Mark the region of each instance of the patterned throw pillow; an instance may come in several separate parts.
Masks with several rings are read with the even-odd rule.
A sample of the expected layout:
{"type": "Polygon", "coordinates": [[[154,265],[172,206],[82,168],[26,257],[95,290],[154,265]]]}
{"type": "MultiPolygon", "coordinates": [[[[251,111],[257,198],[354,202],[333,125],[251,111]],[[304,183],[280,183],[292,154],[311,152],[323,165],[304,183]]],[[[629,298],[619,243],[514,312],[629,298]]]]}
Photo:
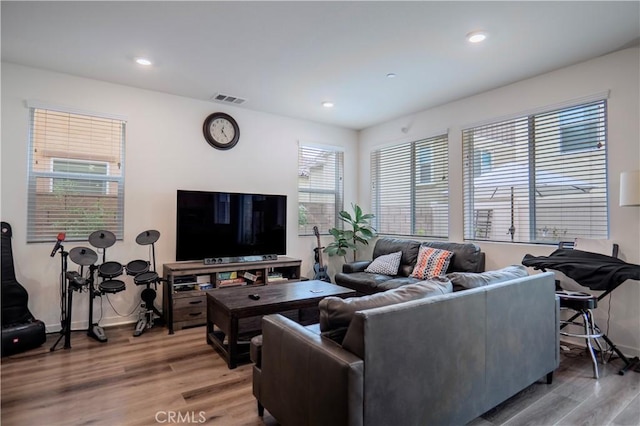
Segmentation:
{"type": "Polygon", "coordinates": [[[419,250],[417,261],[412,273],[411,273],[410,277],[421,279],[428,279],[445,274],[454,253],[450,251],[432,248],[427,246],[421,246],[419,250]]]}
{"type": "Polygon", "coordinates": [[[380,256],[373,260],[371,264],[365,269],[365,272],[381,274],[393,276],[397,274],[401,259],[402,254],[401,250],[397,252],[380,256]]]}

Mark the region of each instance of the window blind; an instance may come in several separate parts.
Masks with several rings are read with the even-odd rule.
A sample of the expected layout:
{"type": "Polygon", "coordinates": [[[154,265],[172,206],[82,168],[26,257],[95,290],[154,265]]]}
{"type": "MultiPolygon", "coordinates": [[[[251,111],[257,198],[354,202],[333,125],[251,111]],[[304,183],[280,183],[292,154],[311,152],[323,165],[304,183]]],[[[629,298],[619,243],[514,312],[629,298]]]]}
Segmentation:
{"type": "Polygon", "coordinates": [[[371,153],[372,203],[372,211],[375,216],[374,226],[379,234],[394,235],[434,237],[446,238],[448,234],[448,142],[447,134],[413,142],[401,144],[376,150],[371,153]]]}
{"type": "Polygon", "coordinates": [[[86,241],[89,235],[96,230],[108,230],[114,233],[118,239],[122,239],[124,224],[124,175],[123,171],[125,130],[125,121],[118,119],[101,117],[31,106],[30,110],[29,163],[28,181],[27,242],[51,241],[61,232],[66,232],[66,241],[86,241]]]}
{"type": "Polygon", "coordinates": [[[342,151],[321,147],[300,145],[298,155],[298,188],[299,206],[298,215],[299,235],[313,235],[313,227],[317,226],[320,233],[326,234],[330,228],[338,227],[342,225],[338,218],[338,212],[343,210],[343,171],[344,155],[342,151]]]}
{"type": "Polygon", "coordinates": [[[606,100],[600,100],[467,129],[463,131],[464,177],[465,238],[494,241],[553,243],[577,237],[596,238],[608,238],[608,216],[606,150],[606,100]]]}

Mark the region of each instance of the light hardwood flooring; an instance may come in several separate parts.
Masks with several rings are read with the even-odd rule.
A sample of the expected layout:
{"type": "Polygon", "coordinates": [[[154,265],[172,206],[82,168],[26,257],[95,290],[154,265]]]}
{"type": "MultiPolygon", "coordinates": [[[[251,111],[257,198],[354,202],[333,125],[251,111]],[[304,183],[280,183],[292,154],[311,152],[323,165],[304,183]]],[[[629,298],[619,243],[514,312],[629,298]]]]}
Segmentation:
{"type": "MultiPolygon", "coordinates": [[[[166,328],[154,327],[138,337],[132,337],[133,326],[106,329],[109,342],[100,344],[79,331],[72,334],[71,349],[49,351],[59,334],[50,335],[42,347],[1,359],[1,422],[2,426],[23,425],[153,425],[163,424],[256,425],[276,425],[276,421],[266,412],[264,419],[257,416],[256,402],[252,395],[252,376],[250,363],[230,371],[220,356],[205,342],[205,327],[181,330],[169,336],[166,328]]],[[[590,360],[580,347],[563,354],[552,385],[538,382],[469,424],[476,426],[507,425],[640,425],[640,374],[632,371],[623,376],[618,376],[619,360],[600,366],[600,380],[592,379],[590,360]]]]}

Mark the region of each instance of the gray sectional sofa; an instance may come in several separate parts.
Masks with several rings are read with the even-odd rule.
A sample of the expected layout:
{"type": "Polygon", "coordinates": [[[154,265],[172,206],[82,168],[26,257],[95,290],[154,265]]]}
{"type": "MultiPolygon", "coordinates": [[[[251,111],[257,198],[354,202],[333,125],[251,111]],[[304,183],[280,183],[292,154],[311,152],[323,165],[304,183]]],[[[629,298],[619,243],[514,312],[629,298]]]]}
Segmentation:
{"type": "Polygon", "coordinates": [[[554,274],[548,273],[528,276],[524,267],[520,266],[481,274],[455,273],[448,277],[405,285],[393,290],[345,300],[326,298],[320,304],[320,325],[304,327],[281,315],[263,317],[262,334],[252,341],[253,391],[258,403],[259,414],[265,408],[283,425],[367,425],[462,425],[472,420],[545,376],[549,384],[559,361],[558,319],[559,309],[555,294],[554,274]],[[466,290],[452,292],[453,285],[462,285],[466,290]]]}
{"type": "Polygon", "coordinates": [[[342,272],[335,274],[335,284],[356,290],[358,295],[365,295],[397,288],[404,285],[416,283],[422,280],[410,276],[417,261],[419,249],[421,245],[453,252],[447,273],[458,272],[483,272],[485,267],[485,255],[477,245],[472,243],[430,242],[391,238],[379,238],[375,243],[371,261],[360,261],[343,264],[342,272]],[[397,274],[393,275],[366,272],[365,269],[377,258],[399,251],[403,252],[397,274]]]}

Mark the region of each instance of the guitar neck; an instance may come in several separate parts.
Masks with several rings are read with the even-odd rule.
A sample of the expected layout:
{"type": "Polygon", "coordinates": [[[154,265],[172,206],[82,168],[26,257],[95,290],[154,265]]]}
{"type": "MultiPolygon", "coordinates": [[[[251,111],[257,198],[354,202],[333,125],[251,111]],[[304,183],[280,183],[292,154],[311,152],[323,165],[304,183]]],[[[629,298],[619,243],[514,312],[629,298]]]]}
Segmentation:
{"type": "Polygon", "coordinates": [[[323,259],[321,251],[322,249],[319,235],[316,235],[317,241],[317,247],[316,251],[318,255],[317,257],[320,268],[324,268],[323,263],[323,259]]]}

